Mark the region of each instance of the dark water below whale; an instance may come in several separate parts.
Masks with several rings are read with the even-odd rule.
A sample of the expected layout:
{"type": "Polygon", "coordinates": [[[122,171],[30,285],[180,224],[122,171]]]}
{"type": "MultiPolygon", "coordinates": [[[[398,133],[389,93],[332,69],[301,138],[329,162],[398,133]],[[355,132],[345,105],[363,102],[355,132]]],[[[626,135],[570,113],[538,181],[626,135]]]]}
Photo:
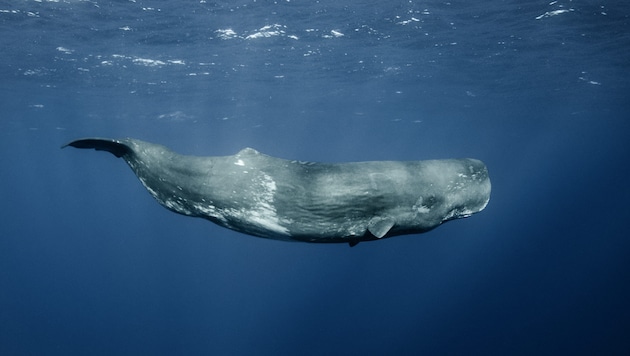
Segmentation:
{"type": "Polygon", "coordinates": [[[630,6],[625,2],[567,1],[228,1],[26,1],[0,1],[0,200],[0,355],[103,354],[317,355],[546,354],[622,354],[630,352],[630,288],[629,189],[630,135],[630,6]],[[241,235],[203,221],[175,215],[156,204],[121,160],[103,153],[58,149],[62,144],[82,136],[133,137],[163,144],[188,155],[228,155],[248,146],[277,157],[314,161],[410,160],[467,157],[482,159],[489,168],[494,191],[487,209],[468,219],[450,222],[432,232],[349,246],[278,242],[241,235]]]}

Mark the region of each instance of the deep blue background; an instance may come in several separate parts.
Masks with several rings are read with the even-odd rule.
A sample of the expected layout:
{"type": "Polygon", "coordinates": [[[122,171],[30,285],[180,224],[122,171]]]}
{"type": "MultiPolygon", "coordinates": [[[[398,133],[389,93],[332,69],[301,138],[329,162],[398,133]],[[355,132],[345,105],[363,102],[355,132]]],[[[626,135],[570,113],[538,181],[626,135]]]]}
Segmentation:
{"type": "Polygon", "coordinates": [[[630,161],[630,7],[626,2],[558,1],[377,1],[58,1],[0,1],[0,201],[0,355],[45,354],[211,354],[215,355],[282,354],[626,354],[630,352],[630,239],[626,228],[630,217],[629,165],[630,161]],[[464,157],[481,158],[489,167],[494,191],[487,209],[471,218],[448,223],[425,235],[409,235],[355,246],[276,242],[242,235],[203,221],[169,213],[152,199],[121,159],[99,152],[58,149],[65,142],[84,136],[133,137],[163,144],[183,154],[230,155],[247,146],[283,158],[318,161],[405,160],[464,157]]]}

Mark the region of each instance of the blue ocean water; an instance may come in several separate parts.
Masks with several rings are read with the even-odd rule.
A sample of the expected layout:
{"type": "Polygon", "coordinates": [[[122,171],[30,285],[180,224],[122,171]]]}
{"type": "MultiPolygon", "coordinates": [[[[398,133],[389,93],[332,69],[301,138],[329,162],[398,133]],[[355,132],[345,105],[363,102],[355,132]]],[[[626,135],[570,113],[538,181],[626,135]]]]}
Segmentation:
{"type": "Polygon", "coordinates": [[[630,160],[630,5],[621,1],[351,1],[345,0],[140,1],[25,0],[0,2],[0,196],[3,204],[0,231],[0,355],[137,354],[271,355],[624,354],[630,353],[630,264],[628,164],[630,160]],[[132,137],[159,143],[185,154],[228,156],[247,146],[283,158],[315,161],[412,160],[474,156],[488,165],[493,185],[491,201],[485,211],[469,218],[448,223],[426,234],[395,237],[356,246],[278,242],[242,235],[204,221],[174,214],[156,204],[122,160],[105,153],[58,148],[64,143],[83,136],[132,137]]]}

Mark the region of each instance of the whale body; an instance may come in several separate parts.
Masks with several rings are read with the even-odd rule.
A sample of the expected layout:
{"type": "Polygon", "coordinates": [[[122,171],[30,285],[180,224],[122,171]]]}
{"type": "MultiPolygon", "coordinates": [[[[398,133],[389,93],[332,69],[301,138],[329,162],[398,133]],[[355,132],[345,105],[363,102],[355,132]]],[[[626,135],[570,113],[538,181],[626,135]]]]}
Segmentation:
{"type": "Polygon", "coordinates": [[[207,157],[180,155],[163,146],[135,139],[84,138],[62,145],[107,151],[125,160],[148,191],[161,205],[174,212],[188,216],[205,218],[221,226],[246,234],[278,240],[333,243],[344,242],[353,246],[362,241],[376,240],[393,236],[426,232],[449,220],[467,217],[484,209],[489,201],[491,186],[487,168],[481,161],[474,159],[456,159],[413,161],[378,161],[339,163],[304,162],[277,158],[263,154],[251,148],[245,148],[234,155],[207,157]]]}

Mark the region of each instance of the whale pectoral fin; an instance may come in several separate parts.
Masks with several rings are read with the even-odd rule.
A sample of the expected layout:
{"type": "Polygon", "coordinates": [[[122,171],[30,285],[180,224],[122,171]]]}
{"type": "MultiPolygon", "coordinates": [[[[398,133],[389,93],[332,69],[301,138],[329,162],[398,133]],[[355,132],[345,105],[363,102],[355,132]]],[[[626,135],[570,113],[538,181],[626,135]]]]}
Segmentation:
{"type": "Polygon", "coordinates": [[[62,148],[69,146],[77,148],[90,149],[100,150],[109,152],[113,154],[117,157],[120,157],[130,152],[131,152],[131,148],[125,144],[117,140],[112,139],[96,138],[84,138],[86,139],[81,139],[70,142],[62,146],[62,148]]]}
{"type": "Polygon", "coordinates": [[[386,217],[374,217],[369,221],[367,228],[369,232],[377,238],[381,238],[386,235],[393,226],[394,226],[395,222],[392,218],[386,217]]]}

